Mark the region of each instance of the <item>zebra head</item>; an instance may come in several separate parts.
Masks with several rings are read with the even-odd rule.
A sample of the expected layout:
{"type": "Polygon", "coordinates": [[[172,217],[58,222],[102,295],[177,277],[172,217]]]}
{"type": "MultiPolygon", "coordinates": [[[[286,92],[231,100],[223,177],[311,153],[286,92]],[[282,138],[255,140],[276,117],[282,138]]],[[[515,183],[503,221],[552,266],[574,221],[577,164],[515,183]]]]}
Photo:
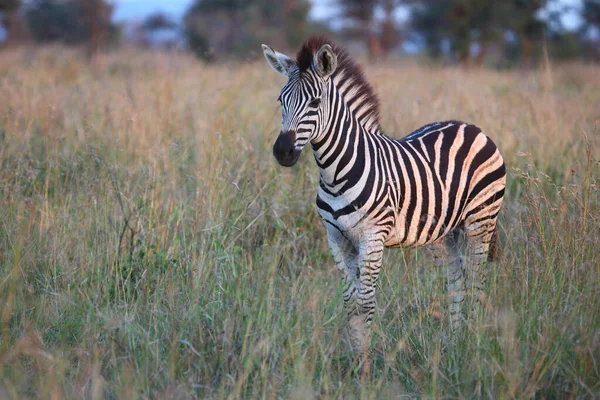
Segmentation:
{"type": "Polygon", "coordinates": [[[281,91],[279,99],[282,109],[282,127],[279,135],[273,146],[273,154],[280,165],[290,167],[296,163],[302,150],[307,143],[320,135],[323,125],[324,116],[328,109],[328,88],[331,82],[330,78],[337,66],[337,57],[329,43],[324,45],[315,53],[311,67],[301,71],[296,61],[285,55],[263,44],[262,46],[265,58],[272,68],[278,73],[287,77],[288,81],[281,91]]]}

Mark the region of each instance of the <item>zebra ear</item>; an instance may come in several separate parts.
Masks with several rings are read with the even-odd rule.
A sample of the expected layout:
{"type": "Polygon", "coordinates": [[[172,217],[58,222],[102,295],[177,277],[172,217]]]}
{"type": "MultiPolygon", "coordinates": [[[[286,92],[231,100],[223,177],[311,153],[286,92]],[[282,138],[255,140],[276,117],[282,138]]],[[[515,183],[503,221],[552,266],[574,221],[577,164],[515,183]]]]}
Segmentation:
{"type": "Polygon", "coordinates": [[[335,70],[337,66],[337,57],[332,48],[329,44],[324,44],[318,51],[316,55],[316,66],[317,70],[322,77],[326,78],[332,74],[335,70]]]}
{"type": "Polygon", "coordinates": [[[277,52],[271,48],[263,44],[262,45],[263,52],[267,61],[274,70],[280,74],[285,76],[289,76],[290,74],[297,66],[296,62],[292,59],[284,54],[277,52]]]}

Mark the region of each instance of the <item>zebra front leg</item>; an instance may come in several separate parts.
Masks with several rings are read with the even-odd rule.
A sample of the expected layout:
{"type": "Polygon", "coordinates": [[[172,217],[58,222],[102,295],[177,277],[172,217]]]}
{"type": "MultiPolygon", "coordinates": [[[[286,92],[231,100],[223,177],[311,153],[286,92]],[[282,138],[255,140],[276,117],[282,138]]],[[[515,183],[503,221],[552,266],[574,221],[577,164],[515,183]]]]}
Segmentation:
{"type": "Polygon", "coordinates": [[[359,245],[358,265],[358,275],[357,307],[354,313],[350,314],[350,328],[352,333],[353,345],[356,353],[364,358],[363,373],[368,372],[369,366],[368,356],[369,352],[370,327],[376,307],[375,291],[378,278],[382,263],[383,247],[384,249],[383,240],[379,239],[371,239],[364,242],[359,245]]]}
{"type": "Polygon", "coordinates": [[[357,301],[357,296],[359,283],[358,276],[358,252],[352,243],[335,228],[332,227],[327,229],[327,236],[330,249],[337,267],[340,272],[343,285],[343,290],[342,294],[344,302],[344,307],[347,313],[350,324],[349,332],[351,349],[356,352],[361,349],[358,345],[361,341],[360,332],[356,329],[352,329],[352,321],[359,313],[357,301]]]}

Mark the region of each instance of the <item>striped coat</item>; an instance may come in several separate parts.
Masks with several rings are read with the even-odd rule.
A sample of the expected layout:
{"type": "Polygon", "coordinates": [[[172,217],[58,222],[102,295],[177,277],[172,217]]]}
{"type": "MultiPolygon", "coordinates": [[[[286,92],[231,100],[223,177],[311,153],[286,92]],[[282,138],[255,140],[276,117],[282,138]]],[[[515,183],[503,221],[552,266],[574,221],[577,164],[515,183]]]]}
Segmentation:
{"type": "Polygon", "coordinates": [[[433,248],[436,264],[446,264],[449,299],[449,322],[454,331],[462,325],[465,294],[470,290],[482,291],[486,269],[481,267],[497,246],[496,220],[501,207],[506,180],[505,164],[495,144],[475,126],[457,121],[436,122],[420,128],[402,139],[394,139],[384,134],[379,123],[379,104],[376,96],[359,68],[344,49],[331,44],[325,37],[308,39],[294,59],[263,45],[264,54],[271,67],[289,79],[279,97],[282,107],[282,129],[273,147],[273,155],[282,166],[294,166],[303,148],[310,143],[320,174],[316,205],[327,230],[328,243],[344,284],[344,300],[349,316],[350,343],[356,351],[366,351],[369,327],[375,308],[375,289],[381,267],[384,247],[418,247],[427,245],[433,248]],[[469,251],[462,255],[458,250],[458,240],[463,237],[469,251]]]}

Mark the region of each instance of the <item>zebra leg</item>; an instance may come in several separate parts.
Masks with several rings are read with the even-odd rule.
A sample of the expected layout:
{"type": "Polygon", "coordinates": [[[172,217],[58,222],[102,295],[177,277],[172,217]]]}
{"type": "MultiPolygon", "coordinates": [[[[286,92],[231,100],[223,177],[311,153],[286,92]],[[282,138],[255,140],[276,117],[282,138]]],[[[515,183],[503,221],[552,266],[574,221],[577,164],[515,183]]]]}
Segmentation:
{"type": "MultiPolygon", "coordinates": [[[[375,291],[378,278],[382,263],[383,247],[384,249],[383,241],[379,238],[369,238],[359,245],[358,267],[359,277],[357,296],[357,313],[351,314],[350,319],[350,328],[352,332],[353,345],[355,352],[359,352],[366,358],[369,349],[370,327],[375,310],[376,305],[375,298],[375,291]]],[[[368,369],[368,363],[364,366],[368,369]]]]}
{"type": "Polygon", "coordinates": [[[434,262],[436,266],[446,265],[446,273],[448,297],[449,304],[448,306],[450,327],[454,333],[462,326],[464,320],[462,310],[465,297],[464,284],[464,260],[459,249],[458,236],[461,232],[450,232],[447,236],[432,244],[432,248],[434,252],[434,262]]]}
{"type": "Polygon", "coordinates": [[[475,308],[484,298],[484,288],[487,278],[487,269],[483,265],[487,260],[490,247],[496,227],[496,216],[478,221],[465,221],[465,232],[467,240],[469,261],[467,269],[468,283],[467,287],[473,291],[474,299],[473,304],[475,308]]]}
{"type": "Polygon", "coordinates": [[[327,228],[327,235],[330,249],[337,267],[340,272],[343,285],[343,295],[344,305],[347,312],[350,323],[350,344],[355,352],[357,349],[357,344],[361,340],[357,337],[357,333],[352,328],[352,323],[353,317],[359,314],[357,301],[358,283],[358,252],[352,243],[335,228],[327,228]]]}
{"type": "Polygon", "coordinates": [[[441,267],[447,264],[449,253],[447,246],[448,238],[444,237],[439,239],[435,242],[429,245],[429,249],[431,250],[435,267],[441,267]]]}

